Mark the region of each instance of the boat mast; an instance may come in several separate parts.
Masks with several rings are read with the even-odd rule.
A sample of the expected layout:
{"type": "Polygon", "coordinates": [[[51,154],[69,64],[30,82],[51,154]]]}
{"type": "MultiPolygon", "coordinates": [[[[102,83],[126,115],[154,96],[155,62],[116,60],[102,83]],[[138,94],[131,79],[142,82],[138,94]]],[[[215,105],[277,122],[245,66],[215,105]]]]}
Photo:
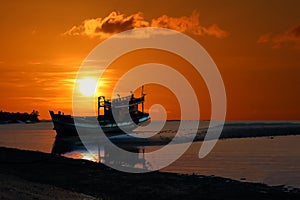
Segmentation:
{"type": "Polygon", "coordinates": [[[144,113],[144,84],[142,87],[141,93],[142,99],[143,97],[142,106],[142,113],[144,113]]]}
{"type": "Polygon", "coordinates": [[[98,100],[98,118],[100,114],[100,99],[101,97],[99,95],[98,100]]]}

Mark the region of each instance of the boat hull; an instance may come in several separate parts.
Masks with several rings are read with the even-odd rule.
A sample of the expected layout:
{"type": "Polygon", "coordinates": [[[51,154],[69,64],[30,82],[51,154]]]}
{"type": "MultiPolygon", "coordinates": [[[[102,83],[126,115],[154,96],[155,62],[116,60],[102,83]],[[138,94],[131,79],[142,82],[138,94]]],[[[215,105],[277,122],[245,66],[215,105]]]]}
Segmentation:
{"type": "Polygon", "coordinates": [[[118,123],[112,120],[102,120],[95,117],[76,117],[75,122],[73,117],[69,115],[55,114],[52,110],[50,113],[54,127],[53,129],[56,130],[57,136],[60,137],[78,136],[78,130],[85,130],[88,134],[88,132],[92,132],[99,129],[99,125],[103,131],[107,135],[115,135],[124,134],[124,132],[130,132],[139,126],[147,122],[150,118],[149,113],[140,113],[133,119],[129,121],[118,123]],[[96,124],[94,123],[96,120],[96,124]]]}

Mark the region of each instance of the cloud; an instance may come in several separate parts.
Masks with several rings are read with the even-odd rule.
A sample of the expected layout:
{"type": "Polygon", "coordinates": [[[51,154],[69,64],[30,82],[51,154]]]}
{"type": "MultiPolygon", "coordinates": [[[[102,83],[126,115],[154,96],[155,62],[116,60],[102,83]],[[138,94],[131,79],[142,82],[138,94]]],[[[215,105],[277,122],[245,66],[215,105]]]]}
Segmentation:
{"type": "Polygon", "coordinates": [[[265,34],[260,36],[257,42],[260,43],[270,43],[272,46],[272,48],[279,48],[284,45],[287,44],[291,45],[295,48],[300,49],[300,24],[299,24],[288,30],[283,33],[279,34],[275,34],[271,33],[265,34]]]}
{"type": "Polygon", "coordinates": [[[220,28],[215,24],[212,25],[207,28],[203,28],[203,30],[204,34],[217,37],[218,38],[223,38],[229,36],[229,33],[227,31],[223,30],[220,28]]]}
{"type": "Polygon", "coordinates": [[[88,19],[83,21],[80,25],[74,26],[62,35],[77,36],[87,36],[92,38],[97,37],[103,39],[107,38],[116,33],[136,28],[147,27],[159,27],[171,29],[181,32],[188,33],[201,36],[205,35],[214,36],[218,38],[224,38],[230,34],[226,31],[221,29],[215,24],[205,27],[200,24],[199,17],[199,13],[193,12],[190,17],[184,16],[176,18],[165,15],[153,19],[149,21],[145,20],[143,15],[144,14],[140,12],[127,16],[123,14],[115,12],[111,12],[107,17],[103,18],[88,19]]]}
{"type": "Polygon", "coordinates": [[[103,18],[88,19],[83,21],[82,24],[78,25],[79,26],[74,26],[69,30],[64,33],[64,35],[68,35],[75,36],[84,35],[92,38],[95,37],[106,38],[112,35],[113,34],[132,29],[134,28],[147,27],[149,26],[149,22],[145,21],[141,12],[126,17],[124,14],[122,14],[115,12],[111,12],[107,17],[103,18]]]}
{"type": "Polygon", "coordinates": [[[218,38],[223,38],[229,35],[230,34],[226,31],[220,28],[215,24],[212,25],[208,27],[201,26],[200,24],[199,17],[199,13],[195,12],[194,11],[190,17],[185,16],[177,18],[170,17],[166,15],[161,16],[156,19],[152,19],[151,26],[155,27],[159,27],[172,29],[181,32],[190,33],[196,35],[207,35],[214,36],[218,38]]]}

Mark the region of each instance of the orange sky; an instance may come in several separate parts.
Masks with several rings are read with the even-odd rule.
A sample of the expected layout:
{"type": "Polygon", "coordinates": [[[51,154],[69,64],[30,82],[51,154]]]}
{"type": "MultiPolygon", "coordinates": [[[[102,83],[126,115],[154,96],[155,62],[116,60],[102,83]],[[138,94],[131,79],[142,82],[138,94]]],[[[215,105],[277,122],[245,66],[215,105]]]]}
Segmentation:
{"type": "MultiPolygon", "coordinates": [[[[0,12],[1,35],[0,40],[0,71],[1,75],[0,88],[0,109],[6,111],[30,112],[34,109],[40,111],[41,118],[45,119],[49,118],[48,110],[61,110],[67,113],[71,113],[72,92],[74,79],[81,63],[91,50],[104,39],[116,32],[142,26],[160,26],[181,31],[199,42],[209,53],[217,65],[223,78],[227,95],[227,120],[299,120],[300,106],[300,24],[299,1],[239,1],[229,0],[216,3],[211,1],[191,0],[158,1],[123,0],[116,1],[82,0],[67,1],[55,0],[15,0],[13,1],[1,1],[0,12]],[[92,24],[100,31],[83,29],[85,24],[92,24]],[[184,24],[186,28],[181,28],[179,24],[184,24]],[[111,22],[115,26],[106,26],[111,22]]],[[[153,61],[161,62],[177,69],[186,75],[192,83],[200,83],[194,88],[197,92],[200,104],[202,119],[209,118],[210,114],[210,102],[206,87],[201,77],[192,78],[193,70],[188,70],[189,64],[173,55],[160,52],[151,51],[132,53],[117,60],[111,67],[120,70],[106,73],[111,85],[129,66],[153,61]]],[[[167,110],[169,119],[179,118],[178,102],[169,103],[163,100],[172,95],[164,89],[149,85],[146,89],[147,97],[147,106],[158,102],[163,104],[167,110]]]]}

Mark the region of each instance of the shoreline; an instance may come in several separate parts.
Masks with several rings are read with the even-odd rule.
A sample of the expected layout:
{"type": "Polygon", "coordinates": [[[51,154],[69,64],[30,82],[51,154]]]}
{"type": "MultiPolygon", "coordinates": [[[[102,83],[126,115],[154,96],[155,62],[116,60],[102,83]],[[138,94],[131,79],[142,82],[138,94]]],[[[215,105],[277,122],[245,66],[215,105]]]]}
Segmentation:
{"type": "MultiPolygon", "coordinates": [[[[58,156],[39,152],[0,147],[0,159],[1,165],[0,182],[14,182],[16,188],[9,188],[9,184],[6,185],[6,190],[1,189],[0,197],[5,197],[6,191],[16,190],[21,191],[19,187],[25,187],[28,182],[38,186],[32,187],[28,186],[26,192],[31,192],[42,199],[46,199],[46,192],[43,198],[43,190],[35,189],[38,187],[48,189],[50,188],[50,195],[55,195],[55,193],[63,199],[68,199],[68,194],[76,199],[76,197],[84,199],[157,199],[199,199],[199,197],[203,199],[300,199],[300,189],[281,186],[270,186],[259,183],[242,182],[220,177],[196,175],[186,175],[163,172],[151,172],[143,174],[132,174],[116,171],[100,163],[85,160],[73,159],[58,156]]],[[[22,197],[22,191],[19,195],[22,197]]]]}

